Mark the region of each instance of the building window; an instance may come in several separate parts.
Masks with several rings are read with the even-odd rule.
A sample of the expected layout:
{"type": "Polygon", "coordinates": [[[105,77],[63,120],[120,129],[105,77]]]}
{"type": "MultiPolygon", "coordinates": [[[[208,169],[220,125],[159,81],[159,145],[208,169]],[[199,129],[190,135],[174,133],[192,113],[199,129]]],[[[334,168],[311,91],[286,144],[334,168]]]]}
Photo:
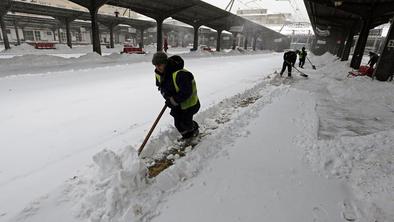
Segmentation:
{"type": "Polygon", "coordinates": [[[41,41],[41,35],[40,31],[34,31],[35,40],[37,41],[41,41]]]}
{"type": "Polygon", "coordinates": [[[67,40],[66,33],[65,32],[61,32],[60,34],[61,36],[61,40],[62,42],[66,42],[67,40]]]}
{"type": "Polygon", "coordinates": [[[82,40],[82,33],[78,32],[75,33],[76,41],[81,42],[82,40]]]}
{"type": "Polygon", "coordinates": [[[52,32],[47,32],[47,35],[51,36],[52,34],[52,32]]]}
{"type": "Polygon", "coordinates": [[[33,31],[24,31],[24,37],[26,41],[34,41],[34,36],[33,31]]]}

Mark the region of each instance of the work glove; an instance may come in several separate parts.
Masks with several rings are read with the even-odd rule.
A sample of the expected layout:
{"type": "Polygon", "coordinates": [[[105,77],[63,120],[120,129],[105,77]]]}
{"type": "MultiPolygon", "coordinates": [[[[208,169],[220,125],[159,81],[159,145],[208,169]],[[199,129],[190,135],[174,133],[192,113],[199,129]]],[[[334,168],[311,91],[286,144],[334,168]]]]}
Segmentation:
{"type": "Polygon", "coordinates": [[[166,99],[166,100],[170,97],[164,90],[160,89],[160,92],[164,99],[166,99]]]}
{"type": "Polygon", "coordinates": [[[175,101],[176,100],[172,97],[167,97],[166,100],[166,102],[165,102],[167,106],[171,108],[174,108],[180,105],[175,101]]]}

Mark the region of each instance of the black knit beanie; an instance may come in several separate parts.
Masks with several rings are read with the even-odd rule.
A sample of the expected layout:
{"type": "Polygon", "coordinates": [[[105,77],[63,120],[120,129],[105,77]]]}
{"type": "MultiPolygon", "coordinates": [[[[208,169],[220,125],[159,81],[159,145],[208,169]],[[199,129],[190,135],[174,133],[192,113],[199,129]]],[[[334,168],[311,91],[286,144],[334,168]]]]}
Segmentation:
{"type": "Polygon", "coordinates": [[[156,52],[153,56],[152,60],[152,64],[154,65],[165,64],[167,63],[167,58],[168,58],[166,54],[163,52],[156,52]]]}

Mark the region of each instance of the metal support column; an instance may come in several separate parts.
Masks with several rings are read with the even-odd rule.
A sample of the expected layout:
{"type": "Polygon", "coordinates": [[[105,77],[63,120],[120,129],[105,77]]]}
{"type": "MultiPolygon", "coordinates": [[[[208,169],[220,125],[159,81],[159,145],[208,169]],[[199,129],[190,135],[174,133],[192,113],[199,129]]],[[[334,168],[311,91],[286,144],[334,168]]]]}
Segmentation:
{"type": "Polygon", "coordinates": [[[160,18],[158,18],[157,20],[156,18],[157,28],[157,52],[162,51],[163,47],[163,37],[162,28],[164,19],[160,18]]]}
{"type": "Polygon", "coordinates": [[[393,77],[394,73],[394,62],[393,64],[394,56],[394,17],[391,21],[391,25],[389,31],[385,40],[384,47],[379,59],[374,75],[378,80],[383,81],[387,81],[391,75],[391,79],[393,77]]]}
{"type": "Polygon", "coordinates": [[[140,48],[144,48],[144,28],[141,28],[140,31],[140,41],[139,46],[140,48]]]}
{"type": "Polygon", "coordinates": [[[25,36],[25,32],[24,27],[26,26],[20,26],[21,32],[22,32],[22,36],[20,36],[21,40],[26,41],[25,36]]]}
{"type": "Polygon", "coordinates": [[[61,35],[60,28],[58,28],[58,39],[60,44],[62,44],[62,40],[61,35]]]}
{"type": "Polygon", "coordinates": [[[366,19],[368,20],[364,20],[362,29],[360,33],[354,53],[352,59],[351,64],[350,66],[355,69],[358,69],[361,63],[361,62],[364,52],[368,37],[371,23],[372,22],[371,19],[366,19]]]}
{"type": "Polygon", "coordinates": [[[216,50],[218,53],[221,49],[221,38],[222,30],[217,30],[217,40],[216,38],[217,42],[216,46],[216,50]]]}
{"type": "Polygon", "coordinates": [[[14,26],[16,34],[17,40],[17,45],[21,45],[20,36],[19,37],[19,32],[18,28],[17,23],[18,22],[14,21],[14,26]]]}
{"type": "Polygon", "coordinates": [[[237,37],[237,33],[232,33],[233,40],[232,45],[232,49],[235,50],[236,48],[237,37]]]}
{"type": "Polygon", "coordinates": [[[197,50],[198,48],[198,40],[199,36],[198,33],[200,25],[195,25],[194,27],[193,25],[194,31],[194,37],[193,46],[193,50],[197,50]]]}
{"type": "Polygon", "coordinates": [[[252,47],[253,51],[256,51],[257,41],[257,37],[258,39],[257,35],[255,35],[253,36],[253,40],[252,47]]]}
{"type": "Polygon", "coordinates": [[[248,34],[244,35],[244,49],[247,50],[248,44],[248,34]]]}
{"type": "Polygon", "coordinates": [[[113,32],[114,26],[113,25],[109,25],[110,37],[110,48],[114,48],[114,30],[113,32]]]}
{"type": "Polygon", "coordinates": [[[351,28],[348,33],[347,36],[347,38],[345,46],[343,52],[341,56],[341,61],[347,61],[349,58],[349,56],[353,42],[354,36],[354,30],[355,29],[351,28]]]}
{"type": "Polygon", "coordinates": [[[4,21],[4,15],[0,15],[0,24],[2,32],[3,39],[4,45],[4,46],[6,50],[11,49],[10,44],[9,42],[7,33],[6,28],[4,21]]]}
{"type": "Polygon", "coordinates": [[[71,49],[72,47],[72,38],[70,29],[70,25],[71,21],[69,19],[65,19],[66,33],[67,40],[67,44],[71,49]]]}
{"type": "Polygon", "coordinates": [[[91,22],[92,30],[91,29],[92,35],[93,51],[101,55],[101,47],[100,42],[99,27],[97,21],[97,14],[98,8],[93,8],[89,10],[91,18],[91,22]]]}

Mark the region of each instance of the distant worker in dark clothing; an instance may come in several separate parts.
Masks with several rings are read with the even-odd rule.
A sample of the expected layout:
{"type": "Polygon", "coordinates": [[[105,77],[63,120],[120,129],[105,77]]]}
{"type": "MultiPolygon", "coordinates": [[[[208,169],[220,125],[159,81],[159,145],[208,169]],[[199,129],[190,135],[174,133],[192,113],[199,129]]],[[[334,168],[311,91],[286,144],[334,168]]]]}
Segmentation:
{"type": "Polygon", "coordinates": [[[283,58],[284,60],[281,72],[280,71],[280,76],[282,76],[287,66],[288,72],[288,77],[291,77],[292,65],[293,67],[297,59],[297,51],[289,51],[285,53],[284,54],[283,58]]]}
{"type": "Polygon", "coordinates": [[[168,42],[167,38],[164,38],[164,44],[163,48],[166,53],[167,53],[168,47],[168,42]]]}
{"type": "Polygon", "coordinates": [[[373,52],[369,52],[369,55],[370,59],[367,64],[368,65],[372,68],[374,68],[374,66],[377,62],[379,58],[379,55],[373,52]]]}
{"type": "Polygon", "coordinates": [[[304,66],[307,54],[306,50],[305,52],[305,46],[304,48],[303,46],[302,51],[299,52],[299,67],[302,68],[304,67],[302,66],[304,66]]]}
{"type": "Polygon", "coordinates": [[[155,67],[156,85],[166,101],[166,105],[171,109],[170,115],[174,117],[174,125],[182,136],[182,139],[186,139],[194,137],[199,134],[199,126],[193,119],[193,115],[199,111],[200,107],[200,103],[197,94],[197,89],[193,74],[184,68],[184,60],[179,56],[175,55],[168,58],[164,52],[158,52],[153,55],[152,63],[155,67]]]}

